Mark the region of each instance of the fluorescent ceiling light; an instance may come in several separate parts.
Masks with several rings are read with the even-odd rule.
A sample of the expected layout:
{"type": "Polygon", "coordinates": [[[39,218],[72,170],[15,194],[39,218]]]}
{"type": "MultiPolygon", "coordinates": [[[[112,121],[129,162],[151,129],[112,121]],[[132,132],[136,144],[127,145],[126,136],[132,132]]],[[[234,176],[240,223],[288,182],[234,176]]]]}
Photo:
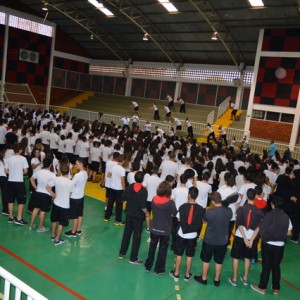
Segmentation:
{"type": "Polygon", "coordinates": [[[103,4],[98,2],[97,0],[88,0],[89,4],[90,3],[98,9],[107,16],[111,17],[115,15],[109,10],[110,9],[105,8],[103,4]]]}
{"type": "Polygon", "coordinates": [[[143,41],[148,41],[148,34],[146,32],[143,37],[143,41]]]}
{"type": "Polygon", "coordinates": [[[261,0],[248,0],[251,6],[254,7],[263,7],[264,5],[263,1],[261,0]]]}
{"type": "Polygon", "coordinates": [[[218,33],[216,30],[212,35],[211,39],[214,40],[218,40],[218,33]]]}
{"type": "Polygon", "coordinates": [[[168,12],[178,12],[177,8],[171,3],[170,2],[169,0],[158,0],[158,2],[162,4],[168,12]]]}

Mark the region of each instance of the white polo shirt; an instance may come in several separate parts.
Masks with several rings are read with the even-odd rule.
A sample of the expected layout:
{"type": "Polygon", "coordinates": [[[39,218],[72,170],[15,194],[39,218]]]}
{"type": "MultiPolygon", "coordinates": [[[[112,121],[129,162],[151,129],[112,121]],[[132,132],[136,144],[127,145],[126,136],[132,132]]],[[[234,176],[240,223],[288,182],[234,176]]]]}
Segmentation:
{"type": "Polygon", "coordinates": [[[23,171],[29,167],[27,162],[26,158],[20,155],[16,154],[14,155],[13,155],[6,160],[6,163],[5,168],[8,169],[9,174],[8,179],[8,181],[13,182],[23,182],[23,171]]]}
{"type": "Polygon", "coordinates": [[[70,198],[75,199],[80,199],[84,197],[84,193],[85,187],[88,177],[87,172],[84,170],[75,174],[72,180],[73,184],[73,190],[71,194],[70,198]]]}
{"type": "Polygon", "coordinates": [[[111,180],[111,189],[118,190],[123,190],[122,184],[121,181],[121,177],[125,177],[125,169],[121,166],[117,164],[118,165],[113,166],[111,170],[111,175],[112,173],[111,180]]]}

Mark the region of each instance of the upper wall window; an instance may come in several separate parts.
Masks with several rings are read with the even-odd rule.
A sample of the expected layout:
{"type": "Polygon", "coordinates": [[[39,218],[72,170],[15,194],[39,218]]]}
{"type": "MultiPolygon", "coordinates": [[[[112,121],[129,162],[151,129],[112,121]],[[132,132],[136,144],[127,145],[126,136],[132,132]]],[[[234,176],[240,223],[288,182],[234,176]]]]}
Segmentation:
{"type": "Polygon", "coordinates": [[[53,31],[53,30],[52,26],[47,25],[32,21],[19,17],[11,15],[9,17],[9,26],[23,30],[36,33],[38,34],[47,36],[52,37],[53,31]]]}

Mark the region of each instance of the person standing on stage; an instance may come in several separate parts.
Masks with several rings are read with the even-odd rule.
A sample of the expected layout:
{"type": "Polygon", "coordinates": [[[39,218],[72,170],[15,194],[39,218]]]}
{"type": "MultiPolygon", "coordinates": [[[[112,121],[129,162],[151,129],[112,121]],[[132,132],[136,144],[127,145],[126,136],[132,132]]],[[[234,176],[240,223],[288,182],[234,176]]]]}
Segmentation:
{"type": "Polygon", "coordinates": [[[186,105],[184,100],[180,97],[178,97],[177,99],[177,103],[178,101],[180,105],[180,113],[184,113],[185,115],[186,111],[186,105]]]}
{"type": "Polygon", "coordinates": [[[174,111],[175,113],[176,111],[176,110],[174,106],[174,101],[170,94],[167,94],[166,98],[168,101],[168,107],[169,109],[174,111]]]}
{"type": "Polygon", "coordinates": [[[207,145],[212,137],[212,139],[213,139],[216,144],[217,144],[217,142],[214,131],[212,128],[210,123],[207,123],[207,131],[209,131],[209,133],[207,137],[207,145]]]}
{"type": "Polygon", "coordinates": [[[154,111],[154,120],[160,120],[159,111],[159,110],[155,102],[154,101],[152,106],[154,111]]]}

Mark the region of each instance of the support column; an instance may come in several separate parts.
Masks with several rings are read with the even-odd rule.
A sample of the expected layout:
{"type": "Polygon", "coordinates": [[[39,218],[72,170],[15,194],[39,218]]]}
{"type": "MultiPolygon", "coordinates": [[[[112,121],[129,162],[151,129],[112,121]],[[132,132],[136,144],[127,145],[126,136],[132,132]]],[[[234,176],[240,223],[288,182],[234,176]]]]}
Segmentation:
{"type": "Polygon", "coordinates": [[[3,53],[2,72],[1,77],[0,96],[0,102],[4,102],[5,88],[6,75],[7,63],[7,57],[9,30],[9,15],[8,11],[6,11],[5,16],[5,29],[4,42],[3,53]]]}
{"type": "Polygon", "coordinates": [[[240,84],[237,88],[237,89],[235,104],[238,109],[242,108],[241,107],[241,105],[243,93],[243,75],[241,75],[239,79],[240,80],[240,84]]]}
{"type": "Polygon", "coordinates": [[[300,121],[300,90],[299,88],[297,103],[297,107],[296,105],[294,120],[291,134],[289,146],[290,150],[293,151],[295,146],[296,145],[299,131],[300,121]]]}
{"type": "Polygon", "coordinates": [[[125,96],[129,96],[127,97],[131,96],[132,80],[132,78],[131,77],[127,77],[126,83],[125,96]]]}
{"type": "Polygon", "coordinates": [[[264,30],[262,29],[261,28],[259,35],[257,50],[255,61],[253,76],[253,81],[251,87],[249,98],[249,101],[247,110],[246,119],[245,123],[244,132],[249,132],[252,114],[254,97],[256,85],[258,70],[259,69],[260,55],[263,39],[264,34],[264,30]]]}
{"type": "Polygon", "coordinates": [[[180,98],[182,83],[180,82],[176,82],[174,97],[175,102],[179,96],[180,98]]]}
{"type": "Polygon", "coordinates": [[[56,30],[56,26],[51,27],[53,28],[52,40],[51,47],[50,61],[49,66],[48,81],[46,93],[46,101],[45,106],[46,104],[46,109],[49,110],[51,95],[52,78],[53,72],[53,64],[54,58],[55,44],[56,30]]]}

